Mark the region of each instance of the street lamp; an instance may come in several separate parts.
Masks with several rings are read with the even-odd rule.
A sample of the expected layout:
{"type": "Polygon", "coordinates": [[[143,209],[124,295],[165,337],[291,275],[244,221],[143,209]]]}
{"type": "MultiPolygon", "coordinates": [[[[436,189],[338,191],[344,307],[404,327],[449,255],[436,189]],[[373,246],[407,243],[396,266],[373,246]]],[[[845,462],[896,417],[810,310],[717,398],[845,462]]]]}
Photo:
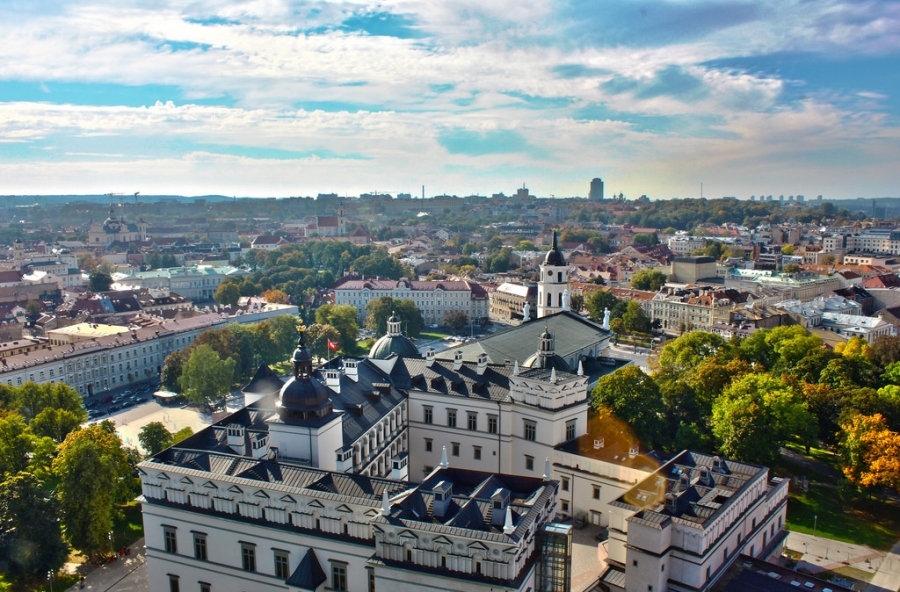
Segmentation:
{"type": "Polygon", "coordinates": [[[47,579],[50,583],[50,592],[53,592],[53,574],[52,570],[48,570],[47,575],[47,579]]]}
{"type": "Polygon", "coordinates": [[[816,536],[817,526],[817,515],[814,515],[814,532],[813,536],[816,536]]]}

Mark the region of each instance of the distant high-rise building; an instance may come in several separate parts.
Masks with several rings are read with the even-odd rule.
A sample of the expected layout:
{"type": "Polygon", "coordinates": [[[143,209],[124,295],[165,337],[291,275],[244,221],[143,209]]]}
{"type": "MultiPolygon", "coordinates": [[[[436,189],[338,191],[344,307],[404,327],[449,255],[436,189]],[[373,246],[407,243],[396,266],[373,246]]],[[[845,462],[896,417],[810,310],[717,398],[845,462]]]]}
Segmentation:
{"type": "Polygon", "coordinates": [[[591,180],[589,198],[592,201],[603,201],[604,197],[604,185],[602,179],[598,178],[595,178],[591,180]]]}

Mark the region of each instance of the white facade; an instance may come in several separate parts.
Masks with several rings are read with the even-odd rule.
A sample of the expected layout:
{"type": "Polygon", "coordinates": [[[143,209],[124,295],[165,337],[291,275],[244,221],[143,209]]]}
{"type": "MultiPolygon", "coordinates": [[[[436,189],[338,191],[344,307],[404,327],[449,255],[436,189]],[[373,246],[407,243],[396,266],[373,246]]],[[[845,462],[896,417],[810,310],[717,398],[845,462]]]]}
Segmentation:
{"type": "Polygon", "coordinates": [[[461,311],[466,312],[470,320],[476,324],[489,315],[489,298],[481,285],[467,281],[429,281],[366,279],[343,281],[334,288],[336,305],[353,305],[361,318],[365,318],[367,302],[386,296],[399,300],[406,299],[411,300],[421,312],[425,324],[442,324],[446,313],[450,311],[461,311]]]}
{"type": "Polygon", "coordinates": [[[568,289],[568,276],[569,270],[564,258],[557,245],[557,237],[554,231],[552,246],[540,268],[540,278],[538,282],[537,311],[537,319],[568,309],[567,293],[568,289]]]}

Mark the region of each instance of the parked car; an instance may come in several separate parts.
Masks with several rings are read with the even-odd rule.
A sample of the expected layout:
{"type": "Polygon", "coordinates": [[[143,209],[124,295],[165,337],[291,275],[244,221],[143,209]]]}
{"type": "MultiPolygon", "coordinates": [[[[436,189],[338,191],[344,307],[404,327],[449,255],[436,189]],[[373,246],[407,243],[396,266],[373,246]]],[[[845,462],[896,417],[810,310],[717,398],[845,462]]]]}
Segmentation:
{"type": "Polygon", "coordinates": [[[121,407],[117,404],[113,404],[108,407],[108,412],[111,413],[120,410],[121,407]]]}
{"type": "Polygon", "coordinates": [[[100,402],[103,403],[110,403],[113,401],[113,397],[112,395],[108,395],[104,397],[103,397],[100,402]]]}
{"type": "Polygon", "coordinates": [[[130,400],[125,400],[121,405],[122,409],[129,408],[133,406],[134,406],[134,402],[130,400]]]}

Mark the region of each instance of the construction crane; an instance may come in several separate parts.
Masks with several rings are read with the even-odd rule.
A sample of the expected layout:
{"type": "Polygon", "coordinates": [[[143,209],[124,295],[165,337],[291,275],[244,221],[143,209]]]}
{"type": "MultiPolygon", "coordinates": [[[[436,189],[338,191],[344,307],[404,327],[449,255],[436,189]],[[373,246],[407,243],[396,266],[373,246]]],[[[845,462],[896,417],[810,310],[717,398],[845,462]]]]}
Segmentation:
{"type": "Polygon", "coordinates": [[[134,196],[135,204],[139,203],[138,202],[138,197],[140,193],[141,192],[134,192],[134,196]]]}

